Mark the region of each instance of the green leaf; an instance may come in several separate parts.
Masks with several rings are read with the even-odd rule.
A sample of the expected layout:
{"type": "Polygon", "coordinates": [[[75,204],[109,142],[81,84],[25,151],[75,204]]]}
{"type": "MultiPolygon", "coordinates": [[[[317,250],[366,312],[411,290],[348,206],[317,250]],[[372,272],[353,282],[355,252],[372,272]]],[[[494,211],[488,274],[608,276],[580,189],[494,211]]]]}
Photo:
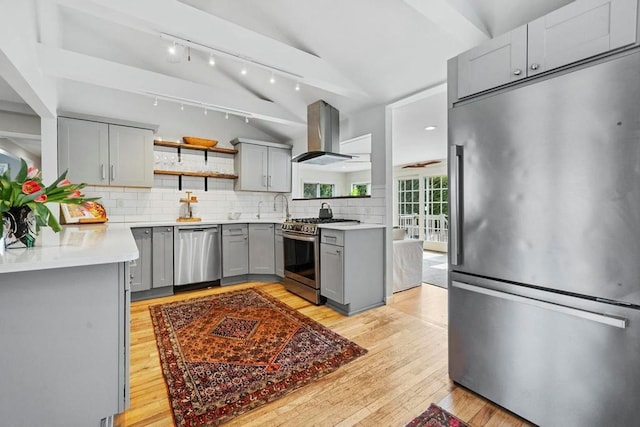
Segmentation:
{"type": "Polygon", "coordinates": [[[25,181],[27,177],[28,171],[28,166],[24,159],[21,159],[21,167],[15,179],[16,182],[21,183],[25,181]]]}

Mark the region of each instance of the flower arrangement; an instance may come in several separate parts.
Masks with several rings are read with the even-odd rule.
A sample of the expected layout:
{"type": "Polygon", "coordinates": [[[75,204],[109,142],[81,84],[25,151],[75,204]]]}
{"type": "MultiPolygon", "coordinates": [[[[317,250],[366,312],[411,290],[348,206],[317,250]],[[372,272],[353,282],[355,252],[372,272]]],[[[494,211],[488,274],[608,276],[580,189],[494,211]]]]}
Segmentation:
{"type": "MultiPolygon", "coordinates": [[[[11,177],[10,170],[6,170],[0,177],[0,216],[16,208],[29,208],[35,219],[36,232],[43,226],[50,226],[56,233],[61,230],[60,224],[45,203],[82,204],[89,201],[97,200],[99,198],[86,198],[80,191],[87,184],[73,184],[66,178],[68,170],[49,186],[42,184],[41,173],[36,167],[29,167],[25,161],[21,158],[21,168],[13,181],[11,177]]],[[[0,237],[4,236],[4,221],[0,221],[0,237]]]]}

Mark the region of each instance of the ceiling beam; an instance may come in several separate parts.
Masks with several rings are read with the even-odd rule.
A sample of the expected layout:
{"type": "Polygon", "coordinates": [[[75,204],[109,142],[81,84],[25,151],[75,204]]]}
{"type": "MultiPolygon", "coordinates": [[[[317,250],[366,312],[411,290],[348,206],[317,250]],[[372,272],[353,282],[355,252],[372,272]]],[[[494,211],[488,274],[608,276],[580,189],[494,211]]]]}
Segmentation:
{"type": "Polygon", "coordinates": [[[471,48],[491,38],[490,33],[471,5],[467,0],[403,0],[409,5],[463,44],[464,48],[471,48]]]}
{"type": "Polygon", "coordinates": [[[3,11],[0,15],[0,68],[2,76],[16,93],[41,117],[55,117],[57,98],[55,82],[42,75],[40,62],[36,50],[35,18],[34,3],[21,0],[4,0],[1,7],[3,11]]]}
{"type": "Polygon", "coordinates": [[[272,102],[263,100],[242,92],[208,86],[114,62],[62,49],[44,45],[38,45],[45,73],[50,76],[148,96],[151,100],[154,96],[180,103],[203,106],[213,110],[228,111],[233,114],[289,125],[305,125],[305,122],[287,110],[272,102]]]}
{"type": "Polygon", "coordinates": [[[364,92],[354,83],[344,76],[323,59],[281,42],[190,6],[173,0],[55,0],[60,4],[90,14],[155,35],[168,34],[216,50],[221,50],[234,57],[299,76],[300,83],[348,97],[365,97],[364,92]]]}

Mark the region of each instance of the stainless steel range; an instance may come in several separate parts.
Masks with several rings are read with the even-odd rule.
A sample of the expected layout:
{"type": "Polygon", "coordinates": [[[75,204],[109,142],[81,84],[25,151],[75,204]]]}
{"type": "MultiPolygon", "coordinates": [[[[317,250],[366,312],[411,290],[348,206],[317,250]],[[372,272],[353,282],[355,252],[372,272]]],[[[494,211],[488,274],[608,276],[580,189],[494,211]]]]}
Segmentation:
{"type": "Polygon", "coordinates": [[[324,299],[320,294],[320,283],[319,276],[320,268],[319,249],[320,233],[319,224],[342,222],[359,223],[357,220],[326,218],[295,218],[283,223],[282,228],[283,232],[285,275],[283,283],[286,289],[317,305],[324,304],[324,299]]]}

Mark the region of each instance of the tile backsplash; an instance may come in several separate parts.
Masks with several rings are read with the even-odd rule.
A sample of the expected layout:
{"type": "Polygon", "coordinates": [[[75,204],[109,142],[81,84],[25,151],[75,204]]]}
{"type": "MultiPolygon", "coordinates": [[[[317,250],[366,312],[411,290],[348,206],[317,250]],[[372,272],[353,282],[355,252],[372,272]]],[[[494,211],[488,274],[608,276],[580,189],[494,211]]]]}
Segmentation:
{"type": "MultiPolygon", "coordinates": [[[[100,201],[106,208],[110,222],[173,222],[179,216],[182,205],[179,201],[188,189],[198,198],[198,203],[194,205],[194,215],[210,221],[226,220],[230,212],[241,212],[240,220],[256,219],[260,202],[261,219],[284,220],[284,203],[280,197],[274,205],[275,193],[234,191],[234,180],[208,178],[208,191],[204,192],[204,178],[192,177],[183,177],[183,191],[178,191],[178,178],[174,176],[155,175],[154,187],[150,189],[136,188],[87,186],[83,192],[90,197],[101,197],[100,201]]],[[[383,186],[372,186],[372,198],[344,199],[333,199],[325,200],[330,204],[334,217],[354,219],[369,223],[384,224],[385,210],[384,191],[383,186]]],[[[313,200],[291,201],[291,194],[287,194],[292,217],[317,217],[322,200],[313,200]]],[[[220,164],[222,168],[229,165],[220,164]]]]}

